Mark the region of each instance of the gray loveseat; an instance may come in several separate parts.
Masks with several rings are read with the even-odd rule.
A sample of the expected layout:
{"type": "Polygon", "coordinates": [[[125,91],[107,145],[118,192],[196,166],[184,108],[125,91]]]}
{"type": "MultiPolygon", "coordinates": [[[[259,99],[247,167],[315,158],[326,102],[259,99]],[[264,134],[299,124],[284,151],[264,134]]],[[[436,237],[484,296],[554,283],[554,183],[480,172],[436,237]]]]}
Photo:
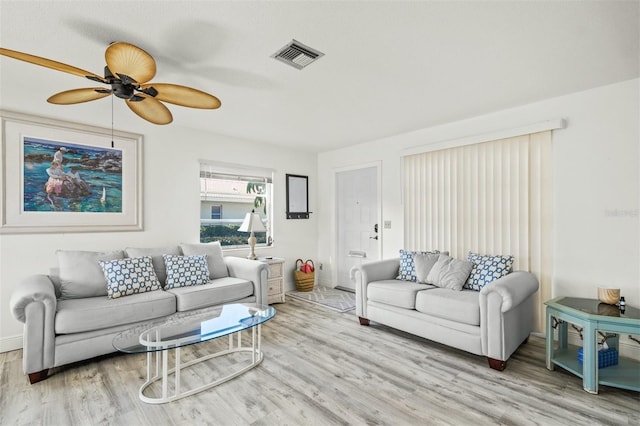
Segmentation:
{"type": "Polygon", "coordinates": [[[465,289],[458,291],[422,283],[398,280],[400,259],[396,258],[368,263],[356,268],[351,272],[356,284],[356,311],[361,325],[368,325],[373,321],[434,341],[478,355],[487,356],[491,368],[503,370],[509,357],[529,336],[533,329],[533,296],[538,289],[538,279],[529,272],[515,271],[488,284],[479,291],[465,289]]]}
{"type": "MultiPolygon", "coordinates": [[[[24,323],[23,348],[23,368],[31,383],[46,379],[51,368],[113,352],[112,340],[116,334],[134,325],[167,317],[178,312],[191,311],[233,302],[249,302],[267,305],[268,264],[237,257],[223,257],[219,243],[206,244],[183,244],[179,246],[156,248],[128,248],[123,251],[104,253],[81,251],[58,251],[58,268],[52,269],[50,275],[31,275],[12,294],[10,305],[14,317],[24,323]],[[99,261],[126,259],[144,259],[157,277],[160,284],[154,290],[113,298],[107,297],[107,280],[99,261]],[[168,279],[163,255],[179,256],[195,256],[206,263],[204,283],[199,285],[183,285],[170,288],[165,283],[168,279]]],[[[179,278],[185,275],[181,269],[171,269],[172,274],[179,278]]]]}

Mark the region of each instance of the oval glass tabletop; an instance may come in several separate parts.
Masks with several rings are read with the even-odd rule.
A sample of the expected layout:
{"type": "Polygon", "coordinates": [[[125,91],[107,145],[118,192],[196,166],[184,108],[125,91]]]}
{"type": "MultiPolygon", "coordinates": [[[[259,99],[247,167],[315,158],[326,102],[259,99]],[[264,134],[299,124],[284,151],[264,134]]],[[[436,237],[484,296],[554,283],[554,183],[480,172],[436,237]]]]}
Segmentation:
{"type": "Polygon", "coordinates": [[[276,312],[273,307],[248,303],[240,304],[229,304],[192,312],[181,312],[157,321],[152,321],[135,326],[116,335],[113,340],[113,347],[119,351],[129,353],[142,353],[159,351],[181,347],[209,340],[252,328],[265,322],[274,317],[276,312]]]}

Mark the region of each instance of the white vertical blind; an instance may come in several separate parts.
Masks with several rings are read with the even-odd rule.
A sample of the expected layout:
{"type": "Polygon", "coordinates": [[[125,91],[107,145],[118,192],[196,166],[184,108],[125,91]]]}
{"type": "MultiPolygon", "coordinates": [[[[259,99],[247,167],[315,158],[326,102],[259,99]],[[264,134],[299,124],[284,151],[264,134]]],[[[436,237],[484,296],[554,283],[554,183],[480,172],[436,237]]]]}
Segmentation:
{"type": "Polygon", "coordinates": [[[515,256],[514,269],[527,270],[536,274],[542,287],[536,295],[535,308],[535,327],[538,332],[544,329],[543,301],[551,296],[551,130],[509,138],[406,156],[403,161],[404,178],[403,187],[404,196],[405,248],[411,250],[426,250],[433,249],[448,250],[453,257],[466,258],[469,251],[485,254],[509,254],[515,256]]]}

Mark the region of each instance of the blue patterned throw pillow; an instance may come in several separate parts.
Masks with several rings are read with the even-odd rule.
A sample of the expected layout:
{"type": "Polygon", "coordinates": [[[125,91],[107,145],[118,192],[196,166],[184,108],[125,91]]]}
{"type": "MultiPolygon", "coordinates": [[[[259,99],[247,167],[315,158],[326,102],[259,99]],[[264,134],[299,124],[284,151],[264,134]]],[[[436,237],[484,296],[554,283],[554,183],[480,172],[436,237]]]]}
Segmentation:
{"type": "Polygon", "coordinates": [[[473,263],[473,268],[465,285],[464,288],[479,291],[486,285],[493,281],[498,279],[510,273],[514,261],[514,257],[509,255],[505,256],[499,255],[480,255],[472,252],[468,252],[467,260],[473,263]]]}
{"type": "MultiPolygon", "coordinates": [[[[406,251],[402,249],[400,251],[400,259],[399,274],[396,279],[400,280],[417,282],[415,263],[414,265],[414,257],[416,253],[425,254],[437,254],[441,252],[439,250],[418,252],[414,251],[406,251]]],[[[449,252],[444,252],[447,254],[449,252]]]]}
{"type": "Polygon", "coordinates": [[[180,287],[205,284],[209,282],[209,273],[206,255],[185,256],[169,255],[163,255],[166,267],[166,277],[165,289],[170,288],[180,287]]]}
{"type": "Polygon", "coordinates": [[[129,295],[157,290],[161,288],[160,283],[155,273],[152,262],[151,256],[128,258],[113,260],[99,261],[101,267],[107,282],[107,296],[113,299],[129,295]]]}

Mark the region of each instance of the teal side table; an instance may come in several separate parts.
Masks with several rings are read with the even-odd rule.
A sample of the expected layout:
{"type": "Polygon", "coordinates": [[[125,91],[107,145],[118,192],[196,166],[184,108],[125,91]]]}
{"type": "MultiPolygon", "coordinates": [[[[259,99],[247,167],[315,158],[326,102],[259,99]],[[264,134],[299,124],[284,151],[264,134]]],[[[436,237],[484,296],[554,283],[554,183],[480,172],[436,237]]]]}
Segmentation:
{"type": "MultiPolygon", "coordinates": [[[[605,304],[593,299],[561,297],[546,302],[546,367],[553,371],[556,365],[582,378],[584,390],[597,395],[599,384],[631,390],[640,392],[640,362],[620,357],[617,365],[598,369],[598,332],[640,335],[640,309],[629,306],[622,312],[615,306],[605,304]],[[582,327],[583,341],[583,363],[578,362],[578,347],[569,345],[567,336],[569,323],[582,327]],[[558,349],[555,348],[554,331],[557,327],[558,333],[558,349]]],[[[618,339],[606,340],[614,343],[609,346],[618,349],[618,339]]]]}

